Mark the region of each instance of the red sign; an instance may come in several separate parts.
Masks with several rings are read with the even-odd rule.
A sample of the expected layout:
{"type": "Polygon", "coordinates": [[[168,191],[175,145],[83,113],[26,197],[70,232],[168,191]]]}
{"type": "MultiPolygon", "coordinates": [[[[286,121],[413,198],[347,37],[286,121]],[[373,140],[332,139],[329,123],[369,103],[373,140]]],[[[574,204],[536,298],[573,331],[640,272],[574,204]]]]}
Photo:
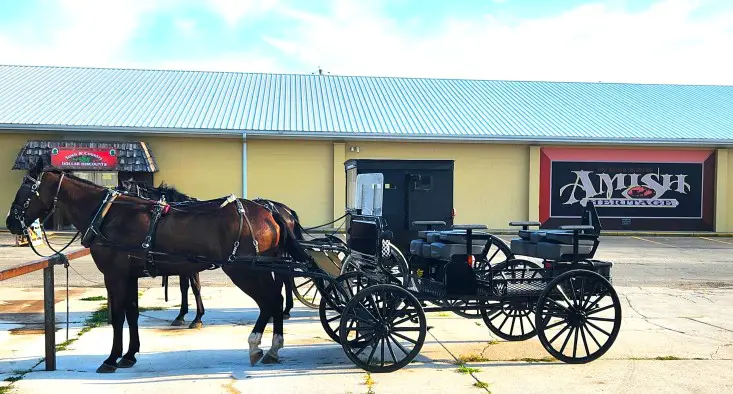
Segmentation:
{"type": "Polygon", "coordinates": [[[116,169],[117,161],[117,151],[113,148],[99,149],[101,148],[53,148],[51,152],[51,162],[53,166],[63,169],[92,170],[112,170],[116,169]]]}

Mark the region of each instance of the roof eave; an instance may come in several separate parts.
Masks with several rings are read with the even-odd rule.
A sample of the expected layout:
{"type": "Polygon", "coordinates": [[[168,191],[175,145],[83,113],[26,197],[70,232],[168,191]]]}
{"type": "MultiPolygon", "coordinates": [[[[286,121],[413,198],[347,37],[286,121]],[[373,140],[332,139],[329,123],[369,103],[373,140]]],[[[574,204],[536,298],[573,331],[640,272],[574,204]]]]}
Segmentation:
{"type": "Polygon", "coordinates": [[[243,130],[225,129],[169,128],[100,126],[54,125],[18,124],[0,124],[0,132],[15,132],[20,131],[90,133],[101,132],[134,135],[182,135],[194,137],[217,137],[240,138],[244,137],[271,138],[285,138],[343,140],[368,140],[414,142],[478,143],[485,142],[515,144],[577,145],[640,145],[714,147],[733,147],[733,139],[680,139],[676,138],[662,139],[569,137],[484,135],[456,135],[353,132],[302,131],[243,130]]]}

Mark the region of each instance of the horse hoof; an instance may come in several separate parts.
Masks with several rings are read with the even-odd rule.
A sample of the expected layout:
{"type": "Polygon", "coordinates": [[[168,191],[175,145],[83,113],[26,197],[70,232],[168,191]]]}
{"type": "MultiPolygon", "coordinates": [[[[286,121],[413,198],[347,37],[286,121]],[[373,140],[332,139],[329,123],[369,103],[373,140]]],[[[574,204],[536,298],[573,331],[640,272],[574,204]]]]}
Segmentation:
{"type": "Polygon", "coordinates": [[[203,327],[203,323],[199,321],[200,322],[192,322],[189,327],[191,329],[201,329],[203,327]]]}
{"type": "Polygon", "coordinates": [[[291,316],[289,315],[291,314],[286,313],[284,314],[283,315],[283,320],[289,320],[291,316]]]}
{"type": "Polygon", "coordinates": [[[112,365],[109,365],[105,363],[104,363],[95,371],[98,373],[113,373],[116,371],[117,367],[112,365]]]}
{"type": "Polygon", "coordinates": [[[265,355],[262,361],[263,364],[275,364],[279,363],[279,359],[272,356],[269,353],[265,355]]]}
{"type": "Polygon", "coordinates": [[[273,323],[273,317],[270,317],[268,321],[269,323],[273,323]]]}
{"type": "Polygon", "coordinates": [[[117,367],[120,368],[129,368],[133,367],[136,363],[136,360],[132,360],[124,358],[123,358],[117,363],[117,367]]]}
{"type": "Polygon", "coordinates": [[[251,366],[253,366],[262,359],[264,354],[263,350],[260,349],[254,353],[250,353],[250,360],[251,366]]]}
{"type": "Polygon", "coordinates": [[[186,322],[182,319],[179,320],[177,319],[172,322],[171,326],[181,326],[186,322]]]}

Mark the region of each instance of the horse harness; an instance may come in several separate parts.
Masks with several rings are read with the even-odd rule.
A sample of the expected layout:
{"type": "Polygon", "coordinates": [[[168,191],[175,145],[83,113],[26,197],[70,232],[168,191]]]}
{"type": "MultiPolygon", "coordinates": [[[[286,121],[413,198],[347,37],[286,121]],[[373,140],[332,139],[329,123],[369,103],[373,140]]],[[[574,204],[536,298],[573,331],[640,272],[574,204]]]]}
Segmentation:
{"type": "MultiPolygon", "coordinates": [[[[150,225],[140,251],[145,252],[143,272],[147,277],[153,278],[158,275],[154,255],[165,255],[167,253],[155,252],[154,248],[156,231],[161,218],[167,215],[173,207],[162,196],[160,200],[153,202],[150,225]]],[[[127,202],[115,201],[122,193],[115,190],[108,190],[106,194],[83,236],[81,241],[82,245],[88,248],[96,237],[102,238],[100,244],[116,247],[101,231],[101,226],[112,204],[123,204],[127,202]]],[[[254,231],[245,206],[235,195],[231,193],[219,207],[220,210],[234,201],[239,221],[237,237],[234,239],[232,252],[228,257],[227,262],[231,263],[235,261],[237,251],[239,247],[244,223],[246,221],[252,235],[252,240],[256,255],[259,256],[260,252],[258,243],[254,236],[254,231]]],[[[140,203],[130,202],[126,204],[137,205],[140,203]]],[[[216,263],[213,268],[217,268],[216,263]]]]}

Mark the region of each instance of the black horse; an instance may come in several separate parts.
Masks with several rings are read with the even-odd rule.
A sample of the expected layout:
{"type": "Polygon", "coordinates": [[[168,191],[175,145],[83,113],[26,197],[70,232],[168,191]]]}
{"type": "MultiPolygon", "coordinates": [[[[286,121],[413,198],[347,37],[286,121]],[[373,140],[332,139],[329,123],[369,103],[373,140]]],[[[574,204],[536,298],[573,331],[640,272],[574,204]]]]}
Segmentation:
{"type": "MultiPolygon", "coordinates": [[[[200,201],[183,193],[173,186],[161,183],[159,187],[155,187],[129,179],[120,182],[120,189],[143,198],[157,200],[164,198],[166,202],[173,204],[177,203],[194,202],[200,201]]],[[[182,297],[179,315],[173,321],[172,326],[181,326],[185,321],[185,316],[188,312],[188,295],[189,283],[193,293],[197,308],[197,313],[189,328],[200,328],[204,325],[201,320],[205,312],[201,295],[201,283],[199,273],[197,272],[189,277],[179,277],[179,285],[182,297]]],[[[260,203],[271,203],[285,219],[287,224],[298,240],[303,240],[302,233],[297,213],[284,204],[272,200],[256,199],[254,201],[260,203]]],[[[285,288],[285,306],[282,317],[286,320],[290,318],[290,312],[294,305],[292,290],[294,283],[292,278],[276,275],[278,283],[282,281],[285,288]]],[[[167,284],[166,276],[163,282],[167,284]]]]}
{"type": "Polygon", "coordinates": [[[14,235],[21,235],[36,218],[42,223],[53,213],[57,206],[62,207],[77,230],[83,235],[82,244],[89,247],[95,264],[102,273],[109,297],[110,313],[114,335],[110,355],[96,371],[100,373],[112,373],[118,368],[129,368],[135,365],[140,346],[138,323],[138,279],[147,276],[151,268],[161,275],[191,275],[219,262],[223,270],[235,284],[258,304],[260,312],[248,340],[251,365],[277,362],[284,342],[281,286],[276,283],[271,270],[257,269],[243,259],[258,259],[258,265],[275,264],[286,255],[300,261],[313,263],[279,214],[273,212],[254,202],[233,196],[176,207],[118,192],[71,175],[53,167],[46,167],[40,159],[26,174],[11,206],[5,225],[14,235]],[[259,348],[264,330],[270,317],[274,318],[272,346],[266,354],[259,348]],[[130,330],[128,351],[123,355],[123,326],[126,319],[130,330]]]}

